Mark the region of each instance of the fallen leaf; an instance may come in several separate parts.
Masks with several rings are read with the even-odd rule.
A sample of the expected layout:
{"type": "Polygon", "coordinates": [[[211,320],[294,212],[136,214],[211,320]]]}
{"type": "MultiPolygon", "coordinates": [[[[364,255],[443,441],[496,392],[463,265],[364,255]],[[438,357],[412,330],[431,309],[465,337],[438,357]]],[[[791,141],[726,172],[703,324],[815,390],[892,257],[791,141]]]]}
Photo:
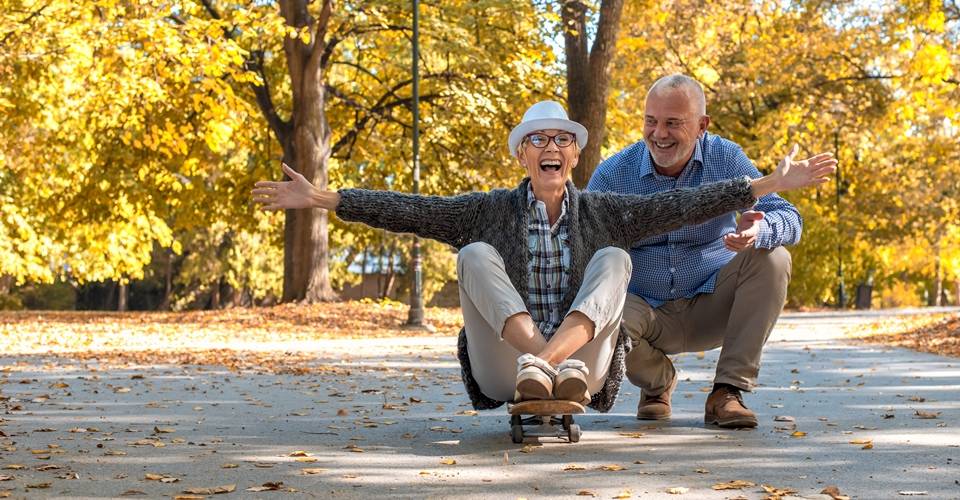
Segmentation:
{"type": "Polygon", "coordinates": [[[317,458],[313,457],[298,457],[294,460],[297,462],[306,463],[311,463],[316,462],[319,460],[317,458]]]}
{"type": "Polygon", "coordinates": [[[183,490],[184,493],[200,495],[210,495],[228,493],[233,492],[236,488],[236,484],[229,484],[220,486],[212,487],[190,488],[183,490]]]}
{"type": "Polygon", "coordinates": [[[226,469],[232,469],[237,468],[240,466],[237,464],[230,463],[226,463],[221,465],[221,468],[226,469]]]}
{"type": "Polygon", "coordinates": [[[710,472],[709,470],[701,468],[697,468],[699,469],[695,469],[695,472],[701,474],[709,474],[710,472]]]}
{"type": "Polygon", "coordinates": [[[849,496],[842,495],[838,487],[834,485],[831,485],[824,488],[820,493],[830,496],[834,500],[850,500],[849,496]]]}
{"type": "Polygon", "coordinates": [[[447,459],[442,459],[440,460],[440,464],[445,465],[456,465],[456,460],[451,458],[445,458],[447,459]]]}
{"type": "Polygon", "coordinates": [[[25,465],[17,464],[10,464],[5,466],[4,465],[3,469],[14,470],[21,470],[26,468],[26,466],[25,465]]]}
{"type": "Polygon", "coordinates": [[[795,422],[795,418],[792,416],[788,416],[784,415],[782,416],[776,416],[774,417],[774,421],[783,422],[795,422]]]}
{"type": "Polygon", "coordinates": [[[862,446],[861,449],[873,449],[874,446],[872,442],[871,443],[867,443],[862,446]]]}
{"type": "Polygon", "coordinates": [[[791,437],[798,438],[804,437],[808,434],[806,432],[800,431],[793,431],[795,432],[791,433],[791,437]]]}
{"type": "Polygon", "coordinates": [[[608,465],[603,465],[599,467],[599,470],[610,471],[621,471],[626,469],[620,465],[614,464],[610,464],[608,465]]]}
{"type": "Polygon", "coordinates": [[[581,490],[577,492],[578,497],[579,496],[584,496],[597,497],[597,493],[594,492],[589,490],[581,490]]]}
{"type": "Polygon", "coordinates": [[[31,489],[45,489],[50,487],[52,483],[49,482],[28,484],[27,483],[26,488],[31,489]]]}
{"type": "Polygon", "coordinates": [[[305,469],[301,469],[301,474],[306,475],[312,475],[321,474],[327,471],[329,469],[321,468],[303,468],[305,469]]]}
{"type": "Polygon", "coordinates": [[[294,457],[306,457],[310,455],[305,451],[301,450],[297,450],[292,452],[287,456],[294,457]]]}
{"type": "Polygon", "coordinates": [[[565,466],[564,466],[562,470],[567,471],[578,471],[585,470],[587,469],[583,466],[576,464],[569,464],[565,466]]]}
{"type": "Polygon", "coordinates": [[[13,480],[16,478],[14,476],[4,475],[0,475],[0,481],[8,481],[13,480]]]}
{"type": "Polygon", "coordinates": [[[903,491],[898,491],[899,496],[900,495],[907,496],[924,496],[928,494],[928,492],[926,491],[913,491],[905,490],[903,491]]]}
{"type": "Polygon", "coordinates": [[[761,485],[761,488],[768,494],[776,499],[779,499],[779,497],[785,496],[797,493],[797,491],[793,489],[787,488],[780,488],[767,485],[761,485]]]}
{"type": "Polygon", "coordinates": [[[720,483],[712,485],[712,489],[716,490],[720,490],[741,489],[755,486],[756,484],[752,482],[743,480],[735,480],[725,483],[720,483]]]}
{"type": "Polygon", "coordinates": [[[613,497],[613,499],[620,500],[624,499],[628,499],[632,497],[632,494],[630,490],[624,490],[620,492],[620,493],[613,497]]]}
{"type": "Polygon", "coordinates": [[[621,432],[620,435],[623,436],[633,438],[639,438],[645,435],[643,434],[645,433],[638,432],[621,432]]]}
{"type": "Polygon", "coordinates": [[[678,495],[687,493],[690,489],[686,487],[670,487],[665,490],[668,494],[676,494],[678,495]]]}
{"type": "Polygon", "coordinates": [[[127,490],[120,494],[120,496],[124,497],[133,496],[146,496],[147,494],[148,493],[138,490],[127,490]]]}
{"type": "Polygon", "coordinates": [[[343,448],[346,449],[352,452],[358,453],[362,453],[365,451],[364,450],[355,444],[352,443],[348,445],[343,448]]]}
{"type": "Polygon", "coordinates": [[[155,425],[154,429],[154,433],[158,434],[165,433],[175,433],[176,431],[174,428],[170,427],[156,427],[155,425]]]}
{"type": "Polygon", "coordinates": [[[928,412],[919,410],[915,410],[915,418],[922,419],[934,419],[938,418],[941,412],[928,412]]]}
{"type": "Polygon", "coordinates": [[[268,482],[264,483],[260,486],[251,487],[246,489],[246,491],[256,492],[269,491],[280,490],[283,486],[283,482],[268,482]]]}
{"type": "Polygon", "coordinates": [[[864,438],[857,438],[859,439],[854,439],[850,441],[849,440],[849,444],[858,444],[862,445],[865,444],[872,443],[872,439],[864,438]]]}
{"type": "Polygon", "coordinates": [[[531,453],[535,450],[535,446],[531,444],[525,444],[519,451],[522,453],[531,453]]]}

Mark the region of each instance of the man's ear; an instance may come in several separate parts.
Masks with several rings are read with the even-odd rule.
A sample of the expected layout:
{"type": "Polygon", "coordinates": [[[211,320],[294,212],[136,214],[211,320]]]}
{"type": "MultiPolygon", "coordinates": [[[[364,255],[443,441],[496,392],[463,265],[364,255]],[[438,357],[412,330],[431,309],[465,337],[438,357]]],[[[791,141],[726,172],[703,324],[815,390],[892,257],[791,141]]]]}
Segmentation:
{"type": "Polygon", "coordinates": [[[710,115],[704,115],[699,119],[698,128],[698,135],[701,136],[706,132],[710,123],[710,115]]]}

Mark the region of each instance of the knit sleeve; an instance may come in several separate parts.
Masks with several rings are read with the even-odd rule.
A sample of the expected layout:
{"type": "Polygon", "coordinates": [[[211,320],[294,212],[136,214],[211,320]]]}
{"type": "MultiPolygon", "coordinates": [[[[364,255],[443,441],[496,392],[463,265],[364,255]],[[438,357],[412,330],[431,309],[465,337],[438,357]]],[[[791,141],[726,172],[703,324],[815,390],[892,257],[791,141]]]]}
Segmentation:
{"type": "Polygon", "coordinates": [[[359,189],[344,189],[339,191],[340,201],[336,209],[337,216],[346,221],[363,223],[369,226],[379,228],[398,233],[412,233],[422,237],[436,240],[460,248],[468,243],[469,236],[468,231],[475,225],[473,221],[487,193],[470,193],[451,197],[414,195],[387,191],[379,191],[359,189]]]}
{"type": "Polygon", "coordinates": [[[684,226],[698,224],[732,211],[751,207],[756,201],[752,193],[749,177],[743,177],[711,183],[692,188],[684,188],[665,191],[649,195],[631,195],[608,193],[599,194],[605,203],[608,223],[620,225],[620,232],[626,245],[651,236],[668,232],[684,226]]]}

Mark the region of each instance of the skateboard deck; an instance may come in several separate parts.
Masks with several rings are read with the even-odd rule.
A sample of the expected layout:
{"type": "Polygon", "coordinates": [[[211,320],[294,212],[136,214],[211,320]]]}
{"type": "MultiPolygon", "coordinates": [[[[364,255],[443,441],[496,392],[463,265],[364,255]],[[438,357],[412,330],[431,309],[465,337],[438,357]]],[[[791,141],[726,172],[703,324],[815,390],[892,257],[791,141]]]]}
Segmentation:
{"type": "Polygon", "coordinates": [[[532,400],[508,405],[508,412],[511,416],[511,438],[514,443],[522,443],[526,437],[566,437],[569,442],[574,443],[579,441],[581,434],[580,426],[574,423],[573,415],[584,413],[585,409],[583,405],[574,401],[560,400],[532,400]]]}

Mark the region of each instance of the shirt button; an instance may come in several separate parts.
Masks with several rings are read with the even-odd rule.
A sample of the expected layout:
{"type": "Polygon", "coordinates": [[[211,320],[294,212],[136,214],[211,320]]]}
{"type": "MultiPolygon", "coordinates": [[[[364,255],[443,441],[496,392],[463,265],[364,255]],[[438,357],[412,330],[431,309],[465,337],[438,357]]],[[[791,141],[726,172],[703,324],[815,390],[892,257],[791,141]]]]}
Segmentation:
{"type": "Polygon", "coordinates": [[[670,290],[671,294],[675,294],[676,293],[676,289],[675,288],[670,290]]]}
{"type": "Polygon", "coordinates": [[[671,267],[670,270],[671,273],[675,273],[676,269],[673,267],[671,267]]]}

